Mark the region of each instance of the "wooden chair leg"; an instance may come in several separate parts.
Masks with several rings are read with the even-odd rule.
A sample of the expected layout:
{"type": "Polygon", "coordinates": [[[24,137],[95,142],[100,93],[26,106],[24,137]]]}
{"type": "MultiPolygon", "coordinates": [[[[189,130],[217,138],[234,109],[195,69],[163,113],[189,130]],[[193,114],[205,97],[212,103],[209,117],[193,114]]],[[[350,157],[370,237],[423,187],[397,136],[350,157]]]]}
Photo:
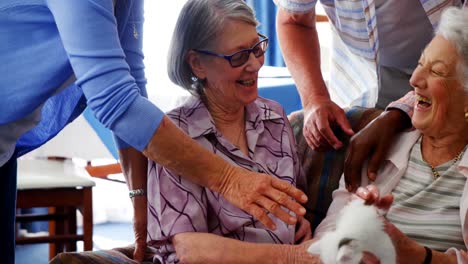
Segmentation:
{"type": "MultiPolygon", "coordinates": [[[[77,226],[76,211],[76,207],[72,206],[68,206],[70,207],[66,207],[66,217],[67,219],[65,228],[66,230],[66,234],[69,235],[77,235],[77,226]]],[[[66,251],[70,251],[72,252],[77,250],[77,245],[76,241],[70,241],[65,244],[66,250],[66,251]]]]}
{"type": "Polygon", "coordinates": [[[93,249],[93,229],[92,196],[92,189],[89,187],[83,189],[83,205],[82,209],[83,221],[83,229],[84,251],[88,251],[93,249]]]}
{"type": "MultiPolygon", "coordinates": [[[[57,234],[57,221],[55,220],[50,220],[48,223],[48,228],[49,236],[53,236],[57,234]]],[[[59,249],[58,243],[52,242],[50,243],[49,244],[49,260],[50,260],[56,255],[59,249]]],[[[55,214],[58,210],[54,207],[49,207],[48,210],[49,214],[55,214]]]]}

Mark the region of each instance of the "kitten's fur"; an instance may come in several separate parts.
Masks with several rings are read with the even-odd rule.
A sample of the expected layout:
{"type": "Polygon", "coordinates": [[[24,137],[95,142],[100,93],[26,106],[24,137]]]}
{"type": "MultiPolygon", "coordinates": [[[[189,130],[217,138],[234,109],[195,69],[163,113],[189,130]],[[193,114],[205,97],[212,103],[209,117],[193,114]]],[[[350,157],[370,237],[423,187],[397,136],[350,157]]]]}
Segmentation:
{"type": "Polygon", "coordinates": [[[328,232],[317,242],[311,245],[308,250],[311,253],[320,255],[324,264],[332,264],[339,263],[356,264],[360,263],[364,251],[371,253],[379,259],[381,264],[392,264],[396,263],[396,256],[395,249],[389,236],[384,230],[384,224],[379,215],[376,207],[364,205],[364,200],[357,199],[352,201],[342,209],[336,223],[336,230],[328,232]]]}

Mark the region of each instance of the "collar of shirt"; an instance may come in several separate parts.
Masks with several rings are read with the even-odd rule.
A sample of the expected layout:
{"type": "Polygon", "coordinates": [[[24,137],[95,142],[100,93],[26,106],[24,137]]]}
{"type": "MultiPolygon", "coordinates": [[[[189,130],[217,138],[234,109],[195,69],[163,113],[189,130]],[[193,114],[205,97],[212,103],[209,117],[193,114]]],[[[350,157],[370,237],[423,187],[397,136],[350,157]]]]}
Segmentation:
{"type": "MultiPolygon", "coordinates": [[[[390,162],[395,166],[396,166],[399,171],[406,168],[408,162],[411,149],[422,134],[417,130],[402,133],[400,137],[396,140],[388,154],[386,160],[390,162]]],[[[463,155],[458,164],[458,170],[462,173],[468,178],[468,153],[465,146],[465,151],[463,155]]]]}
{"type": "MultiPolygon", "coordinates": [[[[210,113],[203,102],[199,98],[191,97],[184,105],[183,110],[187,116],[186,123],[188,135],[193,139],[213,133],[219,135],[214,122],[210,113]]],[[[264,130],[263,122],[269,120],[282,119],[281,114],[277,113],[268,105],[260,100],[257,100],[246,106],[246,131],[250,131],[255,130],[259,134],[264,130]]]]}
{"type": "Polygon", "coordinates": [[[389,161],[396,166],[398,170],[405,168],[408,162],[410,151],[413,146],[418,139],[421,135],[418,130],[412,130],[414,131],[406,132],[402,133],[394,142],[385,160],[389,161]]]}
{"type": "Polygon", "coordinates": [[[461,159],[459,163],[458,164],[458,168],[468,179],[468,148],[465,146],[464,154],[463,154],[461,159]]]}

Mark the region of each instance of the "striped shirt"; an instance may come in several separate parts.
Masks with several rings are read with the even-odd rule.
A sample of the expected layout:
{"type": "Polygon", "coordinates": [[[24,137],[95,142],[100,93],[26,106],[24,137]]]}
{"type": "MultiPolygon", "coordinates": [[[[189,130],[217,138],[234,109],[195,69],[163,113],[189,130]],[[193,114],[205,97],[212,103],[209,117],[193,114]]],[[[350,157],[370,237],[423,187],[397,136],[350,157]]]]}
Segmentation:
{"type": "Polygon", "coordinates": [[[444,251],[452,247],[460,249],[466,249],[463,240],[460,218],[460,201],[466,180],[465,176],[455,169],[459,162],[452,160],[440,165],[436,169],[441,175],[438,179],[434,180],[431,168],[423,159],[421,152],[421,137],[414,146],[411,151],[409,163],[406,171],[397,186],[393,191],[394,198],[394,202],[387,214],[387,218],[404,233],[409,237],[421,244],[440,251],[444,251]]]}
{"type": "MultiPolygon", "coordinates": [[[[382,196],[392,193],[398,186],[404,186],[400,182],[407,172],[411,162],[412,152],[413,149],[420,149],[420,147],[413,147],[417,142],[421,136],[419,131],[415,130],[402,133],[394,142],[382,166],[377,173],[378,177],[373,184],[379,189],[382,196]]],[[[352,198],[353,194],[348,192],[345,187],[344,176],[340,181],[340,187],[333,192],[333,201],[328,210],[326,218],[320,224],[315,231],[314,236],[319,237],[323,236],[326,231],[334,229],[336,220],[342,208],[347,205],[352,198]]],[[[468,247],[468,183],[458,182],[462,189],[462,194],[457,204],[452,207],[446,207],[441,210],[459,208],[458,222],[461,226],[461,233],[459,237],[464,241],[464,252],[468,247]]],[[[450,169],[444,169],[444,165],[437,167],[437,169],[441,175],[446,171],[451,171],[458,173],[467,179],[468,175],[468,154],[466,150],[461,157],[459,162],[452,167],[449,162],[450,169]]],[[[438,190],[431,192],[440,195],[442,189],[449,193],[455,194],[459,189],[453,183],[448,183],[440,179],[431,184],[438,190]],[[447,184],[453,184],[449,187],[447,184]]],[[[457,255],[457,263],[468,263],[468,256],[463,255],[458,246],[447,249],[444,253],[451,254],[457,255]]],[[[366,186],[371,184],[367,176],[367,164],[362,168],[361,179],[361,186],[366,186]]],[[[457,232],[454,226],[457,224],[452,224],[451,229],[452,236],[457,232]]],[[[421,217],[423,221],[427,221],[434,216],[421,217]]],[[[457,242],[451,242],[443,246],[446,247],[459,243],[457,242]]],[[[420,233],[413,225],[413,229],[410,233],[415,232],[420,233]]],[[[425,230],[428,235],[432,235],[433,231],[432,227],[429,232],[425,230]]],[[[402,203],[400,198],[396,203],[402,203]]],[[[426,207],[434,208],[432,204],[426,207]]],[[[452,180],[455,177],[449,175],[452,180]]],[[[437,211],[434,211],[439,214],[443,214],[437,211]]],[[[429,242],[426,240],[424,244],[429,242]]],[[[440,177],[446,177],[445,175],[440,177]]]]}
{"type": "MultiPolygon", "coordinates": [[[[377,16],[375,0],[349,1],[320,0],[332,26],[332,37],[333,47],[331,57],[331,67],[328,88],[332,100],[342,106],[355,106],[374,107],[377,100],[379,87],[377,66],[379,62],[379,34],[377,26],[377,16]]],[[[461,0],[419,0],[433,28],[437,27],[443,9],[449,6],[461,6],[461,0]]],[[[314,10],[317,0],[273,0],[277,5],[291,12],[302,13],[314,10]]]]}

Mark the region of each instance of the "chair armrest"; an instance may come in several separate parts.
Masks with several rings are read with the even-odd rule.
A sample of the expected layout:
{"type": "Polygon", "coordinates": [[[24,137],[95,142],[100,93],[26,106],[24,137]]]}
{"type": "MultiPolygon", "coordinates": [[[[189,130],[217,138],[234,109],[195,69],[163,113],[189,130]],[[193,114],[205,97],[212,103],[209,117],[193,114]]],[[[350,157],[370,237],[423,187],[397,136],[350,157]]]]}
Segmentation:
{"type": "MultiPolygon", "coordinates": [[[[109,250],[86,251],[82,252],[67,252],[59,254],[51,260],[49,264],[86,264],[90,263],[111,264],[133,264],[138,263],[132,259],[132,255],[134,250],[134,246],[129,246],[127,247],[116,248],[109,250]]],[[[154,254],[154,250],[148,250],[145,258],[152,261],[154,254]]]]}
{"type": "Polygon", "coordinates": [[[120,163],[112,163],[114,164],[100,165],[96,166],[94,165],[88,164],[85,168],[89,175],[93,177],[122,183],[126,183],[126,182],[122,180],[114,179],[110,178],[109,175],[122,173],[122,171],[120,163]]]}
{"type": "Polygon", "coordinates": [[[50,261],[49,264],[65,264],[69,263],[78,264],[94,263],[107,264],[135,264],[136,262],[122,253],[118,251],[114,250],[100,250],[96,251],[72,252],[65,252],[59,254],[50,261]]]}

